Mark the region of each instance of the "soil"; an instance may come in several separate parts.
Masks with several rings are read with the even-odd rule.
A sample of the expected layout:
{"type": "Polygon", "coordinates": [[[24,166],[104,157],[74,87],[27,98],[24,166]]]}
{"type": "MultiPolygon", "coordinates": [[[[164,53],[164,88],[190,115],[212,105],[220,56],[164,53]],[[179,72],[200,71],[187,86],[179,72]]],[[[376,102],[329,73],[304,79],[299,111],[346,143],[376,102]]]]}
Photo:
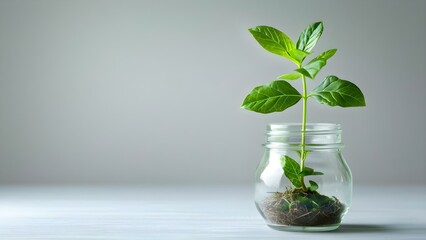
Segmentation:
{"type": "Polygon", "coordinates": [[[337,224],[341,222],[342,213],[345,211],[345,207],[334,195],[332,198],[322,195],[315,191],[304,191],[300,189],[288,189],[284,192],[276,192],[266,199],[263,203],[262,209],[264,214],[271,223],[283,225],[302,226],[317,226],[337,224]]]}

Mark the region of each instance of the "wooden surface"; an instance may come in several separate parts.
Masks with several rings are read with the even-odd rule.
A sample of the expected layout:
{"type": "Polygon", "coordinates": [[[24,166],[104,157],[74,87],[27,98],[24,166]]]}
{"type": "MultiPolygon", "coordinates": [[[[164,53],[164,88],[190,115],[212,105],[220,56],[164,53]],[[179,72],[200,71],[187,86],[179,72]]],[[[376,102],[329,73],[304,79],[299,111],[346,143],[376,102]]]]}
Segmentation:
{"type": "Polygon", "coordinates": [[[299,233],[275,231],[266,226],[254,206],[252,189],[247,187],[113,187],[109,188],[45,187],[0,187],[0,240],[24,239],[63,240],[74,239],[78,240],[95,239],[123,239],[127,240],[140,239],[186,239],[317,239],[426,239],[426,187],[401,187],[395,188],[383,187],[369,188],[355,187],[353,204],[341,227],[336,231],[324,233],[299,233]]]}

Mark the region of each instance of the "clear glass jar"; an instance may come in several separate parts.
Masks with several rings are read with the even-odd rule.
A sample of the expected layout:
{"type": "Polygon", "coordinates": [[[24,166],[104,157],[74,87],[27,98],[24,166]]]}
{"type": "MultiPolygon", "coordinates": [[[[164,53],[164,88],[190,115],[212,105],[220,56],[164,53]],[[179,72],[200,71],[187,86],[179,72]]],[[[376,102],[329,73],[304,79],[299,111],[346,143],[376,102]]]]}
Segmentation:
{"type": "Polygon", "coordinates": [[[305,145],[304,149],[306,157],[303,164],[307,172],[311,173],[302,178],[298,175],[297,179],[290,181],[286,175],[293,176],[289,170],[284,174],[284,167],[290,157],[297,162],[299,169],[295,167],[297,174],[302,174],[301,168],[302,130],[301,124],[272,124],[268,125],[266,133],[265,153],[256,171],[255,200],[256,206],[268,225],[273,229],[291,231],[329,231],[338,228],[343,217],[347,212],[351,204],[352,194],[352,176],[349,168],[341,152],[343,145],[341,139],[341,128],[339,124],[316,123],[318,124],[307,124],[305,134],[305,145]],[[295,186],[294,181],[303,182],[305,186],[295,186]],[[316,174],[311,174],[313,169],[316,174]]]}

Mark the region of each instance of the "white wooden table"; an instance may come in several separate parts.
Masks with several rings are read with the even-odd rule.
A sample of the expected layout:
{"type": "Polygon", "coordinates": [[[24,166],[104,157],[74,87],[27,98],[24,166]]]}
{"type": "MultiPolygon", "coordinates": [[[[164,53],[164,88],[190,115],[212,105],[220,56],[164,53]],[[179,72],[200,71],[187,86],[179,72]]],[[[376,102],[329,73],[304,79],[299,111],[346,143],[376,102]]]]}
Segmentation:
{"type": "Polygon", "coordinates": [[[100,188],[54,187],[0,187],[0,240],[29,239],[33,240],[68,239],[84,240],[89,239],[123,239],[128,240],[139,239],[186,239],[313,239],[370,239],[426,239],[426,187],[381,187],[371,188],[355,187],[353,205],[340,228],[334,232],[316,233],[300,233],[275,231],[267,227],[255,208],[253,201],[253,190],[248,187],[180,187],[104,187],[100,188]]]}

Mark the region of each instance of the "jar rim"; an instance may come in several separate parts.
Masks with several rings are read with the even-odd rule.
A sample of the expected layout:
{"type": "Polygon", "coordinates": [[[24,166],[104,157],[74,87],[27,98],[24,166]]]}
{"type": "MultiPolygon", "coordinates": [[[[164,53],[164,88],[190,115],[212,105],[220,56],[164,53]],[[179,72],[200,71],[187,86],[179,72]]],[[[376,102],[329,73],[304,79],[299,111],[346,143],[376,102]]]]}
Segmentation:
{"type": "MultiPolygon", "coordinates": [[[[283,132],[293,133],[302,132],[302,124],[300,123],[272,123],[267,125],[267,132],[283,132]]],[[[307,123],[305,132],[340,132],[341,130],[341,124],[331,123],[307,123]]]]}
{"type": "Polygon", "coordinates": [[[298,123],[272,123],[267,125],[266,134],[266,143],[263,145],[268,148],[274,148],[299,149],[301,146],[301,142],[304,135],[305,139],[305,147],[311,149],[339,149],[343,147],[341,136],[342,131],[340,124],[330,123],[307,123],[305,132],[302,131],[302,124],[298,123]]]}

